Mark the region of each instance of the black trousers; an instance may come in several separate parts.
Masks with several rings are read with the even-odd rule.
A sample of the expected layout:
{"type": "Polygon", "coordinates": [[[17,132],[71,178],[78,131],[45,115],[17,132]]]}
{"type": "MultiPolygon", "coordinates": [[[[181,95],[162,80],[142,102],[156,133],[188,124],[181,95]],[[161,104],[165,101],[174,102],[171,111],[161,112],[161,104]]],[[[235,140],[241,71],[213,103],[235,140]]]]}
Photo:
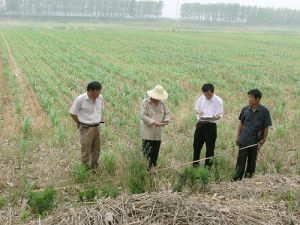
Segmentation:
{"type": "Polygon", "coordinates": [[[157,165],[157,161],[159,153],[161,142],[162,141],[146,140],[142,140],[142,148],[144,156],[146,157],[149,163],[148,168],[149,169],[156,166],[157,165]]]}
{"type": "MultiPolygon", "coordinates": [[[[239,150],[237,159],[236,168],[236,174],[234,178],[235,182],[237,180],[242,180],[245,173],[245,177],[248,178],[252,177],[254,175],[256,167],[257,156],[258,152],[258,146],[253,146],[255,147],[250,147],[245,149],[239,150]],[[246,169],[246,174],[245,171],[245,167],[246,169]],[[246,168],[246,164],[247,162],[247,166],[246,168]]],[[[242,148],[247,146],[240,145],[239,148],[242,148]]]]}
{"type": "MultiPolygon", "coordinates": [[[[204,122],[198,122],[196,126],[196,131],[195,129],[193,148],[194,148],[193,161],[199,160],[200,158],[201,151],[204,144],[205,142],[206,148],[206,158],[214,156],[215,142],[216,144],[217,134],[217,127],[216,123],[211,123],[207,122],[203,123],[204,122]]],[[[213,160],[211,159],[206,159],[205,162],[205,166],[211,167],[213,164],[213,160]]],[[[199,162],[194,162],[193,165],[195,167],[199,166],[199,162]]]]}

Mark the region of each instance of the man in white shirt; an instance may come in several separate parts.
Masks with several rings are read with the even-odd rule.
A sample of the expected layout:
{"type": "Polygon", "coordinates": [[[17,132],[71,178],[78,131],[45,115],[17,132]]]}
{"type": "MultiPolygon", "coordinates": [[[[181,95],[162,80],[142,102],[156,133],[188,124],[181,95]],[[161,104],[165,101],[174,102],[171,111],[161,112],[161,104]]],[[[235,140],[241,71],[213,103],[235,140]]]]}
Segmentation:
{"type": "MultiPolygon", "coordinates": [[[[193,161],[196,161],[200,159],[200,154],[203,146],[205,142],[206,146],[206,158],[213,157],[214,153],[215,145],[217,137],[217,123],[223,116],[223,102],[221,98],[214,93],[214,86],[209,83],[203,85],[202,89],[203,95],[199,97],[196,103],[195,108],[197,119],[197,123],[195,132],[194,137],[194,141],[193,146],[194,150],[193,161]]],[[[211,167],[213,163],[213,159],[205,159],[205,166],[211,167]]],[[[193,164],[194,168],[199,166],[199,162],[194,162],[193,164]]]]}
{"type": "Polygon", "coordinates": [[[87,87],[87,92],[82,94],[75,99],[69,112],[76,124],[80,131],[81,155],[81,162],[85,165],[87,169],[96,169],[98,166],[98,161],[100,153],[100,137],[99,126],[102,121],[101,113],[104,107],[103,97],[100,93],[102,87],[100,83],[96,81],[90,82],[87,87]]]}

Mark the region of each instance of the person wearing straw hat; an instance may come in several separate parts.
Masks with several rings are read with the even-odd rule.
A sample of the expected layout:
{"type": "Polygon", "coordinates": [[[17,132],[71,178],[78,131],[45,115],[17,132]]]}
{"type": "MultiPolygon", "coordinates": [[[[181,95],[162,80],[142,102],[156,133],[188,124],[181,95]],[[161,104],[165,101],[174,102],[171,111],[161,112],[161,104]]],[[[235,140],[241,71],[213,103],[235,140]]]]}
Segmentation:
{"type": "Polygon", "coordinates": [[[142,148],[144,156],[146,157],[149,163],[148,170],[156,166],[162,139],[163,133],[163,127],[169,123],[170,119],[170,113],[167,105],[165,101],[168,97],[168,94],[161,85],[157,85],[151,90],[147,91],[147,95],[150,97],[143,100],[141,106],[141,114],[140,129],[142,141],[142,148]]]}
{"type": "Polygon", "coordinates": [[[236,143],[239,147],[239,148],[236,166],[236,173],[233,181],[242,180],[245,174],[246,179],[251,177],[255,174],[257,156],[259,148],[266,142],[268,134],[268,127],[272,126],[272,122],[269,110],[264,106],[259,103],[262,97],[261,91],[257,89],[253,89],[248,92],[248,99],[249,105],[243,108],[240,114],[239,118],[240,122],[237,134],[236,143]]]}

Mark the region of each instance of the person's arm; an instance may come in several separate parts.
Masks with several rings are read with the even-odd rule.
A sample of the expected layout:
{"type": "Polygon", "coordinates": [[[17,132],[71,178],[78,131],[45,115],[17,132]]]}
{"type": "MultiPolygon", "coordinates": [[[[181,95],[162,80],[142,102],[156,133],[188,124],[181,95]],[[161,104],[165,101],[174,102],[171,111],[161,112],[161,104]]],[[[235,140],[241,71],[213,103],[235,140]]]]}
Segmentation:
{"type": "Polygon", "coordinates": [[[259,141],[259,145],[261,146],[266,142],[268,135],[268,127],[264,129],[262,137],[262,140],[259,141]]]}
{"type": "Polygon", "coordinates": [[[240,139],[241,131],[243,127],[243,124],[240,120],[240,123],[238,129],[236,140],[236,144],[239,146],[240,143],[240,139]]]}
{"type": "Polygon", "coordinates": [[[244,109],[243,108],[239,116],[240,123],[239,125],[237,134],[236,139],[236,143],[239,147],[240,143],[240,136],[244,125],[245,119],[244,113],[244,109]]]}
{"type": "Polygon", "coordinates": [[[101,105],[102,103],[101,108],[102,106],[101,111],[101,119],[100,123],[105,123],[104,116],[103,117],[103,112],[105,109],[105,103],[104,99],[102,95],[100,95],[101,101],[101,105]]]}
{"type": "Polygon", "coordinates": [[[200,101],[201,97],[196,101],[195,106],[195,110],[197,115],[202,116],[203,116],[204,113],[201,111],[200,105],[200,101]]]}
{"type": "Polygon", "coordinates": [[[76,123],[77,127],[78,129],[80,125],[80,122],[78,118],[77,114],[79,111],[80,106],[80,102],[78,98],[76,98],[73,103],[69,111],[70,114],[74,122],[76,123]]]}
{"type": "Polygon", "coordinates": [[[220,100],[220,102],[218,106],[216,115],[211,119],[213,120],[217,120],[221,119],[224,115],[224,105],[222,100],[220,100]]]}
{"type": "Polygon", "coordinates": [[[164,107],[164,118],[161,124],[163,125],[167,125],[170,121],[171,120],[170,116],[170,112],[168,107],[166,103],[164,102],[163,101],[164,107]]]}
{"type": "Polygon", "coordinates": [[[272,121],[270,113],[270,112],[267,108],[263,122],[263,127],[264,127],[263,131],[262,138],[259,142],[259,145],[262,146],[266,141],[268,136],[269,130],[269,126],[272,126],[272,121]]]}
{"type": "Polygon", "coordinates": [[[78,127],[79,129],[80,123],[78,119],[77,115],[70,113],[71,116],[74,121],[77,125],[77,129],[78,127]]]}
{"type": "Polygon", "coordinates": [[[148,116],[147,109],[147,101],[143,101],[141,107],[141,117],[142,121],[149,125],[153,125],[155,123],[154,119],[153,119],[148,116]]]}

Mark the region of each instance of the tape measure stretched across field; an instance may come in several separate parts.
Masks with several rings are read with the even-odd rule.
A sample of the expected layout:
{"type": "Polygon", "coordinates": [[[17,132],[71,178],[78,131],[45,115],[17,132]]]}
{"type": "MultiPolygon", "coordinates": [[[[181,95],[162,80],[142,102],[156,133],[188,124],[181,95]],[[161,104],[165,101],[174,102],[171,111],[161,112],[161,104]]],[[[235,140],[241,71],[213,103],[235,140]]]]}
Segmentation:
{"type": "MultiPolygon", "coordinates": [[[[177,165],[176,168],[175,168],[172,166],[161,168],[156,169],[155,167],[154,171],[160,171],[164,170],[173,169],[178,169],[184,166],[192,164],[198,162],[205,161],[205,160],[214,158],[225,155],[225,153],[221,154],[219,154],[209,157],[204,158],[197,160],[184,163],[177,165]]],[[[258,146],[258,148],[260,147],[258,142],[257,144],[249,145],[238,149],[238,151],[244,150],[252,147],[258,146]]]]}

